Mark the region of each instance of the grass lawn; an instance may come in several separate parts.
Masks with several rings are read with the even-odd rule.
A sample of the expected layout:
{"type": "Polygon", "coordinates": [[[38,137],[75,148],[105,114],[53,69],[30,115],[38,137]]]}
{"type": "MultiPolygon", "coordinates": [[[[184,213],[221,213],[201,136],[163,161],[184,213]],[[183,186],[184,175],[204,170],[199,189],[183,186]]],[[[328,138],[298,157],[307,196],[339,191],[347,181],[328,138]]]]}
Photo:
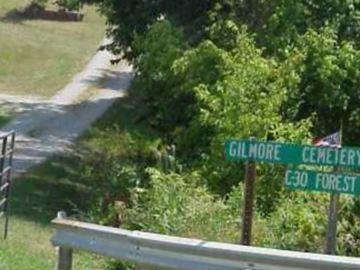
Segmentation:
{"type": "Polygon", "coordinates": [[[20,9],[26,5],[27,1],[21,0],[0,0],[0,93],[26,95],[38,95],[46,98],[50,97],[70,81],[75,74],[82,70],[88,61],[95,52],[104,35],[104,19],[100,17],[92,7],[85,7],[82,11],[85,15],[83,22],[62,22],[38,20],[16,20],[7,18],[7,14],[15,8],[20,9]]]}

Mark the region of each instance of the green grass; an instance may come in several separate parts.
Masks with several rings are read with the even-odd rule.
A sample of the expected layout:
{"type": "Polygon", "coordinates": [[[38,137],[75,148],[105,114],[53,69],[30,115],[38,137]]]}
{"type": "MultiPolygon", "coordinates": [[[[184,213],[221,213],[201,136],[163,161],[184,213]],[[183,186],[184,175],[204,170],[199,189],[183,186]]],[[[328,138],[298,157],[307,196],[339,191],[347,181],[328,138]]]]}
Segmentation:
{"type": "MultiPolygon", "coordinates": [[[[41,165],[15,182],[13,189],[11,201],[11,212],[9,236],[6,241],[0,240],[0,270],[10,270],[29,269],[38,270],[53,269],[56,262],[55,251],[50,242],[51,237],[54,231],[51,225],[51,221],[56,215],[57,211],[64,210],[71,214],[76,213],[78,208],[85,209],[86,205],[90,198],[87,195],[89,190],[85,183],[77,182],[76,174],[73,170],[74,159],[67,157],[56,157],[41,165]]],[[[74,269],[106,269],[106,263],[105,259],[97,256],[81,252],[77,252],[74,256],[74,269]]],[[[3,229],[3,220],[0,228],[3,229]]]]}
{"type": "Polygon", "coordinates": [[[10,119],[9,115],[5,112],[4,113],[1,109],[0,112],[0,128],[7,124],[10,120],[10,119]]]}
{"type": "MultiPolygon", "coordinates": [[[[12,217],[10,221],[10,233],[6,241],[0,239],[0,270],[20,270],[24,269],[29,270],[47,270],[54,269],[56,258],[55,248],[50,244],[50,239],[54,232],[50,226],[42,226],[35,222],[28,221],[17,217],[12,217]]],[[[104,259],[97,256],[81,252],[75,252],[74,257],[73,269],[90,270],[106,269],[106,263],[104,259]]],[[[3,225],[1,224],[1,229],[3,225]]]]}
{"type": "Polygon", "coordinates": [[[16,181],[13,189],[12,206],[12,214],[28,220],[43,224],[48,225],[50,220],[54,218],[59,210],[64,210],[71,214],[75,213],[77,209],[87,209],[87,204],[90,200],[89,193],[89,188],[86,183],[79,181],[77,170],[78,170],[77,163],[74,157],[57,156],[47,161],[22,177],[22,178],[16,181]]]}
{"type": "Polygon", "coordinates": [[[83,69],[87,62],[95,52],[104,35],[104,20],[96,12],[94,8],[90,7],[85,7],[83,11],[85,15],[83,22],[63,22],[36,20],[7,19],[7,14],[16,8],[20,9],[25,6],[26,1],[18,0],[0,0],[0,93],[15,94],[39,95],[45,97],[51,96],[69,82],[74,75],[83,69]]]}

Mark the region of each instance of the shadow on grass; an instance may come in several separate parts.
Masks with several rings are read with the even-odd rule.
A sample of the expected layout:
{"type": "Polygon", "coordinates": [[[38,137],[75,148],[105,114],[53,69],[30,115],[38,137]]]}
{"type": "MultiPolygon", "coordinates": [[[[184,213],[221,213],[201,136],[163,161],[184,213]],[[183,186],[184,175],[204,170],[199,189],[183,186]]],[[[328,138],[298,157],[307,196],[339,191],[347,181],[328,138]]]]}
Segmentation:
{"type": "Polygon", "coordinates": [[[99,71],[99,72],[98,76],[93,76],[84,80],[84,83],[90,84],[95,86],[101,89],[104,88],[110,90],[127,89],[128,87],[128,83],[134,76],[133,72],[129,71],[116,71],[112,70],[109,68],[101,68],[97,70],[99,71]]]}
{"type": "Polygon", "coordinates": [[[106,112],[101,118],[92,125],[92,127],[81,139],[85,140],[94,136],[93,129],[104,130],[110,130],[115,128],[135,134],[141,134],[147,137],[151,138],[157,135],[155,130],[150,127],[147,121],[147,113],[146,105],[136,96],[131,94],[127,96],[117,100],[106,112]]]}
{"type": "Polygon", "coordinates": [[[78,175],[77,158],[72,156],[59,156],[47,161],[23,176],[15,182],[12,190],[11,203],[11,214],[47,225],[52,219],[56,217],[56,213],[61,210],[66,211],[69,215],[73,215],[79,210],[85,211],[89,206],[90,198],[89,186],[80,180],[83,179],[78,175]]]}
{"type": "Polygon", "coordinates": [[[10,117],[6,116],[7,115],[2,115],[0,111],[0,128],[4,126],[10,121],[10,117]]]}
{"type": "Polygon", "coordinates": [[[0,17],[0,21],[5,23],[9,23],[20,24],[25,20],[27,20],[27,19],[23,12],[17,9],[13,9],[9,11],[4,15],[5,16],[0,17]]]}

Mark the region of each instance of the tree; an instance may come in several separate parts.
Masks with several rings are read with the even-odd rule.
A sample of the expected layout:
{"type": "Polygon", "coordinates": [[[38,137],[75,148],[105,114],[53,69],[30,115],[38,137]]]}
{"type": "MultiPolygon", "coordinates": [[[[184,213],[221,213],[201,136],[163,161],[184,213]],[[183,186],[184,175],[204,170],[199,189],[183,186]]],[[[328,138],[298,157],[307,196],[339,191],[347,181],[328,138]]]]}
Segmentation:
{"type": "Polygon", "coordinates": [[[344,125],[344,144],[354,144],[359,143],[360,129],[360,112],[359,108],[360,100],[360,91],[359,87],[360,83],[360,52],[352,42],[339,42],[338,34],[332,28],[326,28],[320,31],[310,30],[298,40],[297,48],[292,51],[292,57],[298,61],[293,70],[298,73],[300,80],[297,90],[291,93],[287,105],[290,105],[287,109],[291,108],[295,110],[287,116],[293,121],[305,118],[315,113],[316,114],[314,126],[314,133],[324,135],[339,130],[342,120],[344,125]]]}
{"type": "Polygon", "coordinates": [[[123,55],[129,60],[133,60],[136,56],[133,51],[133,43],[136,37],[140,35],[145,35],[149,30],[151,25],[160,20],[165,19],[171,22],[172,25],[182,28],[192,42],[197,42],[201,37],[205,30],[203,26],[207,18],[207,11],[210,9],[211,0],[181,0],[177,1],[159,0],[150,1],[134,0],[116,0],[112,1],[96,0],[77,0],[83,3],[88,3],[97,5],[101,13],[106,16],[108,27],[107,32],[113,39],[112,43],[107,46],[116,54],[123,55]]]}

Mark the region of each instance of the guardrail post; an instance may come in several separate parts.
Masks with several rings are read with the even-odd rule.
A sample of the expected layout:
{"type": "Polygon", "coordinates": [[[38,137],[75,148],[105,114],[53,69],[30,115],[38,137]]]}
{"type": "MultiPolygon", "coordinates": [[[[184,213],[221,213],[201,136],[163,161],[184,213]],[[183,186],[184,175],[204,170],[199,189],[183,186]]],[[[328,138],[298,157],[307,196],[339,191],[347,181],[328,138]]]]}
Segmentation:
{"type": "Polygon", "coordinates": [[[57,247],[57,250],[58,258],[55,270],[71,270],[72,266],[72,249],[61,247],[57,247]]]}
{"type": "MultiPolygon", "coordinates": [[[[71,270],[72,268],[72,257],[73,252],[71,248],[61,247],[61,246],[56,248],[57,250],[57,261],[56,265],[55,270],[71,270]]],[[[66,218],[66,213],[62,211],[57,213],[57,218],[64,219],[66,218]]]]}

